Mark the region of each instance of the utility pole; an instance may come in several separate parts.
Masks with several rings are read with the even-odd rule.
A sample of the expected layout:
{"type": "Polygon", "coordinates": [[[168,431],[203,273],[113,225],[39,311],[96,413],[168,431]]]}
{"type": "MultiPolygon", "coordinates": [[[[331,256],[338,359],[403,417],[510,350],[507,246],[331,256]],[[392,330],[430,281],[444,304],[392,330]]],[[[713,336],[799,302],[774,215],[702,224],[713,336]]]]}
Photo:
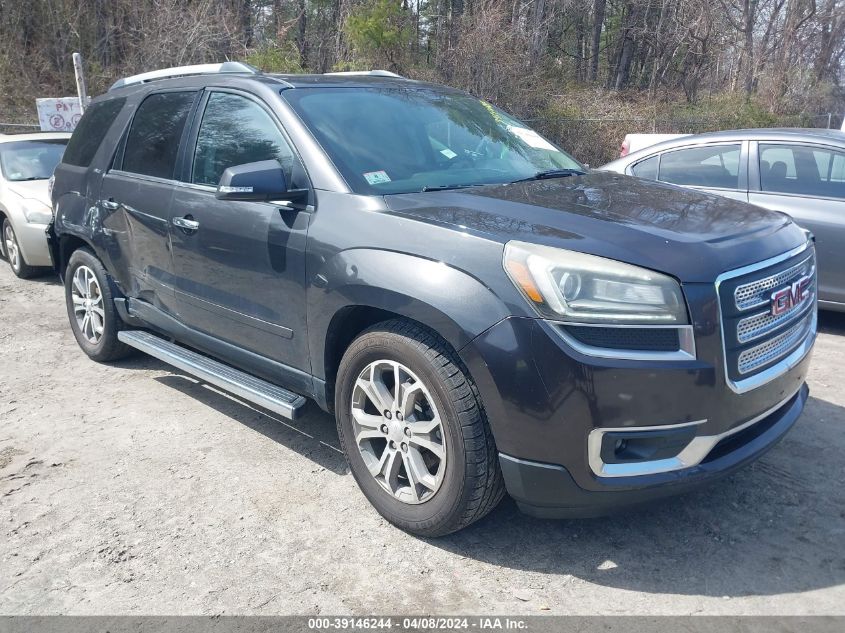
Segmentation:
{"type": "Polygon", "coordinates": [[[87,91],[83,67],[83,62],[81,54],[78,52],[74,52],[72,56],[79,102],[81,112],[84,113],[87,106],[88,100],[87,91]]]}

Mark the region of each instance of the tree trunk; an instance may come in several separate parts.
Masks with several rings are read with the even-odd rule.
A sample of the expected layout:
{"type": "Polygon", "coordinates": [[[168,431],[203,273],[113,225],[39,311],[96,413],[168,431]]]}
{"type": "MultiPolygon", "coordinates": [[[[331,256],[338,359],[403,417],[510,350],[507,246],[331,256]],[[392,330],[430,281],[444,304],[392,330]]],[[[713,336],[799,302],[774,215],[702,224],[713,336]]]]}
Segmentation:
{"type": "Polygon", "coordinates": [[[605,16],[606,0],[594,0],[593,15],[592,43],[588,79],[593,82],[597,80],[599,61],[599,56],[602,30],[605,16]]]}
{"type": "Polygon", "coordinates": [[[297,21],[297,25],[296,44],[299,51],[300,65],[304,71],[308,66],[308,51],[307,28],[307,4],[306,0],[299,0],[299,15],[297,21]]]}
{"type": "Polygon", "coordinates": [[[631,1],[626,8],[625,26],[623,30],[623,40],[613,88],[620,90],[627,87],[630,75],[630,70],[634,55],[635,47],[635,41],[633,29],[639,16],[638,6],[631,1]]]}

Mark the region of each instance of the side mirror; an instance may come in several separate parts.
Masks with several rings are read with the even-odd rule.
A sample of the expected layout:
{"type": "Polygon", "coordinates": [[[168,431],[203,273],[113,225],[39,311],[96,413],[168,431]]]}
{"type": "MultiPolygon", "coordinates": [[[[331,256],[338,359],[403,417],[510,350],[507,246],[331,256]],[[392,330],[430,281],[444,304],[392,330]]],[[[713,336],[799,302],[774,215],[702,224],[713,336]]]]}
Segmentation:
{"type": "Polygon", "coordinates": [[[307,199],[308,189],[289,190],[282,166],[277,160],[266,160],[229,167],[222,174],[217,189],[216,198],[221,200],[244,201],[264,201],[283,200],[289,202],[301,202],[307,199]]]}

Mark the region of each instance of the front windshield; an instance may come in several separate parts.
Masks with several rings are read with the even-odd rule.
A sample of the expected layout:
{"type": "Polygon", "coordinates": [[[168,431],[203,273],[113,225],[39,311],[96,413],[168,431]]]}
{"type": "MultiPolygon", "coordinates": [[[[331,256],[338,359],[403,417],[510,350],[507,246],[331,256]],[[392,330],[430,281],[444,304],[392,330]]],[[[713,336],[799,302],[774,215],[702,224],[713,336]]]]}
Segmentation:
{"type": "Polygon", "coordinates": [[[0,165],[4,178],[8,181],[21,181],[49,179],[61,159],[68,139],[44,139],[40,140],[19,141],[0,144],[0,165]]]}
{"type": "Polygon", "coordinates": [[[355,193],[372,194],[402,193],[438,188],[512,182],[551,170],[584,170],[582,165],[531,129],[489,104],[462,93],[441,91],[428,88],[310,88],[284,91],[284,95],[329,155],[355,193]]]}

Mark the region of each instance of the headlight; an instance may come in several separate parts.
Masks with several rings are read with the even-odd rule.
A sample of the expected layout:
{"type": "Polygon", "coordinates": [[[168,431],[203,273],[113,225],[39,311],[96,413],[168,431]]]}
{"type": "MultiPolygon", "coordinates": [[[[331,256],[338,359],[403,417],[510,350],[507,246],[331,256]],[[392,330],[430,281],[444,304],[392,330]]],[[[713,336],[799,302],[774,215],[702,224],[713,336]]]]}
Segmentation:
{"type": "Polygon", "coordinates": [[[47,224],[53,219],[51,208],[37,200],[31,199],[25,199],[21,204],[22,210],[28,223],[47,224]]]}
{"type": "Polygon", "coordinates": [[[543,317],[566,322],[650,325],[679,325],[688,323],[687,311],[679,283],[671,277],[646,269],[609,259],[566,250],[521,242],[512,241],[505,246],[504,267],[509,276],[522,293],[543,317]]]}

